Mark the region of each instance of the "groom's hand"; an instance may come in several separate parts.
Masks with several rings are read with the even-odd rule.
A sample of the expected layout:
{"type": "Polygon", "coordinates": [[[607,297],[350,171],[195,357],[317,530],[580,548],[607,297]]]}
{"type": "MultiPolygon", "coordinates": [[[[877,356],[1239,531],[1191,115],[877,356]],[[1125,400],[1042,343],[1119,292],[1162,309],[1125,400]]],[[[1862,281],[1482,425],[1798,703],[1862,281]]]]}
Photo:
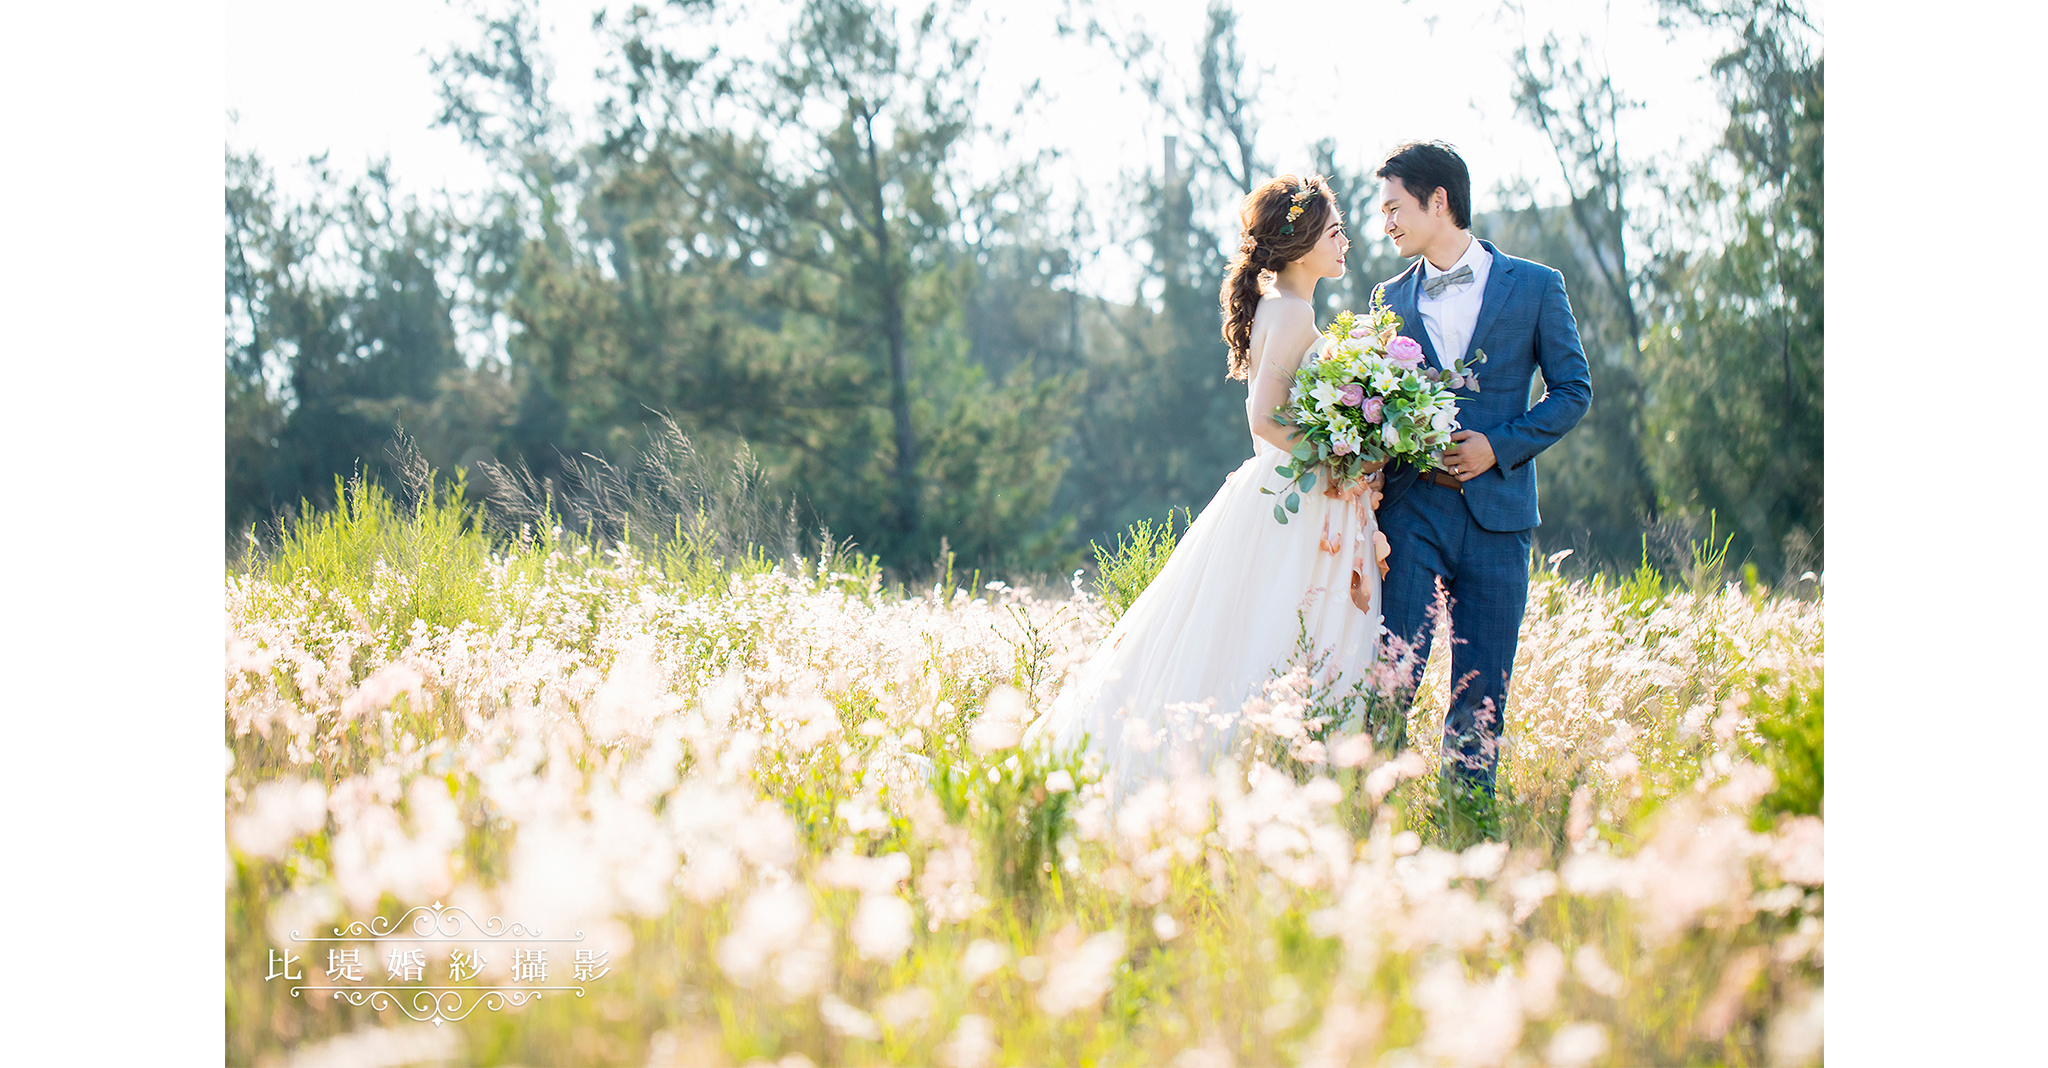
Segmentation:
{"type": "Polygon", "coordinates": [[[1459,430],[1450,435],[1453,444],[1442,453],[1442,463],[1461,481],[1468,481],[1495,466],[1495,457],[1490,443],[1483,433],[1470,430],[1459,430]]]}

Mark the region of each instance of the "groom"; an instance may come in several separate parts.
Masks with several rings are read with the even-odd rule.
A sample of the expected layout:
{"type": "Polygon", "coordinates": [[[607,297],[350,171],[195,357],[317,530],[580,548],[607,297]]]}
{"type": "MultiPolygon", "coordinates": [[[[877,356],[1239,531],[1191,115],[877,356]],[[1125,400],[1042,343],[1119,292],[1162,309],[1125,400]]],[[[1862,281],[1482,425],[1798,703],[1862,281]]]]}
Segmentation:
{"type": "Polygon", "coordinates": [[[1464,161],[1442,142],[1411,142],[1398,147],[1375,173],[1384,182],[1380,206],[1385,229],[1400,255],[1418,257],[1408,269],[1380,286],[1387,302],[1436,367],[1484,351],[1476,385],[1455,389],[1460,427],[1437,467],[1425,470],[1406,464],[1389,465],[1377,520],[1392,549],[1383,586],[1383,616],[1388,635],[1416,648],[1415,663],[1401,700],[1410,701],[1429,653],[1439,589],[1447,597],[1452,640],[1451,699],[1444,730],[1445,772],[1463,788],[1493,796],[1504,705],[1526,601],[1531,533],[1539,522],[1534,457],[1580,422],[1591,401],[1589,372],[1560,273],[1546,266],[1510,256],[1470,234],[1470,178],[1464,161]],[[1540,368],[1547,391],[1533,407],[1528,403],[1533,375],[1540,368]]]}

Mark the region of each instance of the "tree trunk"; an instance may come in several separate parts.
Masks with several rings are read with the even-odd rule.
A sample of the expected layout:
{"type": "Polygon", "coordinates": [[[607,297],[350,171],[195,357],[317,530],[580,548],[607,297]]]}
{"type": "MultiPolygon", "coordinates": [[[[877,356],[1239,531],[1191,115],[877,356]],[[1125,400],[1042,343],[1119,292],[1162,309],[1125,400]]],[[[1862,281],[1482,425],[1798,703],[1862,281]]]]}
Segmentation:
{"type": "Polygon", "coordinates": [[[916,471],[917,455],[913,429],[903,307],[904,278],[894,265],[871,114],[862,114],[865,148],[869,170],[869,189],[873,199],[873,234],[876,244],[882,312],[882,328],[888,346],[891,381],[891,406],[895,435],[895,479],[898,530],[906,545],[921,527],[921,492],[916,471]]]}
{"type": "Polygon", "coordinates": [[[899,279],[891,277],[884,282],[884,331],[889,348],[891,377],[891,406],[894,423],[896,452],[895,477],[900,529],[906,540],[917,532],[921,518],[921,494],[916,471],[917,458],[910,403],[909,377],[899,279]]]}

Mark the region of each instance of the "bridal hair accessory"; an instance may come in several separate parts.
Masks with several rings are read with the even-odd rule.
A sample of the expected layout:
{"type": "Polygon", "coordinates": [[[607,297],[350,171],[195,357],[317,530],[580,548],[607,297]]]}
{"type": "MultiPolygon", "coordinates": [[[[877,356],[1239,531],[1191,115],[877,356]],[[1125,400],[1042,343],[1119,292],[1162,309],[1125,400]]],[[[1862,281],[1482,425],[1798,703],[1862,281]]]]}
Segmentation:
{"type": "Polygon", "coordinates": [[[1303,180],[1300,189],[1292,196],[1292,203],[1288,211],[1285,223],[1278,232],[1283,235],[1291,235],[1294,231],[1294,222],[1305,210],[1307,201],[1316,193],[1314,178],[1303,180]]]}
{"type": "Polygon", "coordinates": [[[1243,237],[1238,250],[1241,258],[1252,266],[1261,270],[1270,269],[1265,262],[1266,257],[1255,236],[1248,233],[1243,237]]]}

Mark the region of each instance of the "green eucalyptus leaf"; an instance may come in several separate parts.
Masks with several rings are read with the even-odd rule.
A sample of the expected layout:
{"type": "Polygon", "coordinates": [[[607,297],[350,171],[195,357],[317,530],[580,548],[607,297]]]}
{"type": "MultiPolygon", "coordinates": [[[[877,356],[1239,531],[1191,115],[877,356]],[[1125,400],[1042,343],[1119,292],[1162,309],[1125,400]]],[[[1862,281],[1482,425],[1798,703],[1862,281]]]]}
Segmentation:
{"type": "Polygon", "coordinates": [[[1299,481],[1299,487],[1302,492],[1307,492],[1313,489],[1316,484],[1318,476],[1314,470],[1304,473],[1299,481]]]}
{"type": "Polygon", "coordinates": [[[1274,507],[1274,515],[1276,519],[1280,524],[1284,525],[1288,523],[1287,515],[1284,509],[1277,503],[1274,507]]]}
{"type": "Polygon", "coordinates": [[[1285,500],[1286,507],[1289,512],[1299,512],[1300,495],[1296,492],[1290,492],[1285,500]]]}

